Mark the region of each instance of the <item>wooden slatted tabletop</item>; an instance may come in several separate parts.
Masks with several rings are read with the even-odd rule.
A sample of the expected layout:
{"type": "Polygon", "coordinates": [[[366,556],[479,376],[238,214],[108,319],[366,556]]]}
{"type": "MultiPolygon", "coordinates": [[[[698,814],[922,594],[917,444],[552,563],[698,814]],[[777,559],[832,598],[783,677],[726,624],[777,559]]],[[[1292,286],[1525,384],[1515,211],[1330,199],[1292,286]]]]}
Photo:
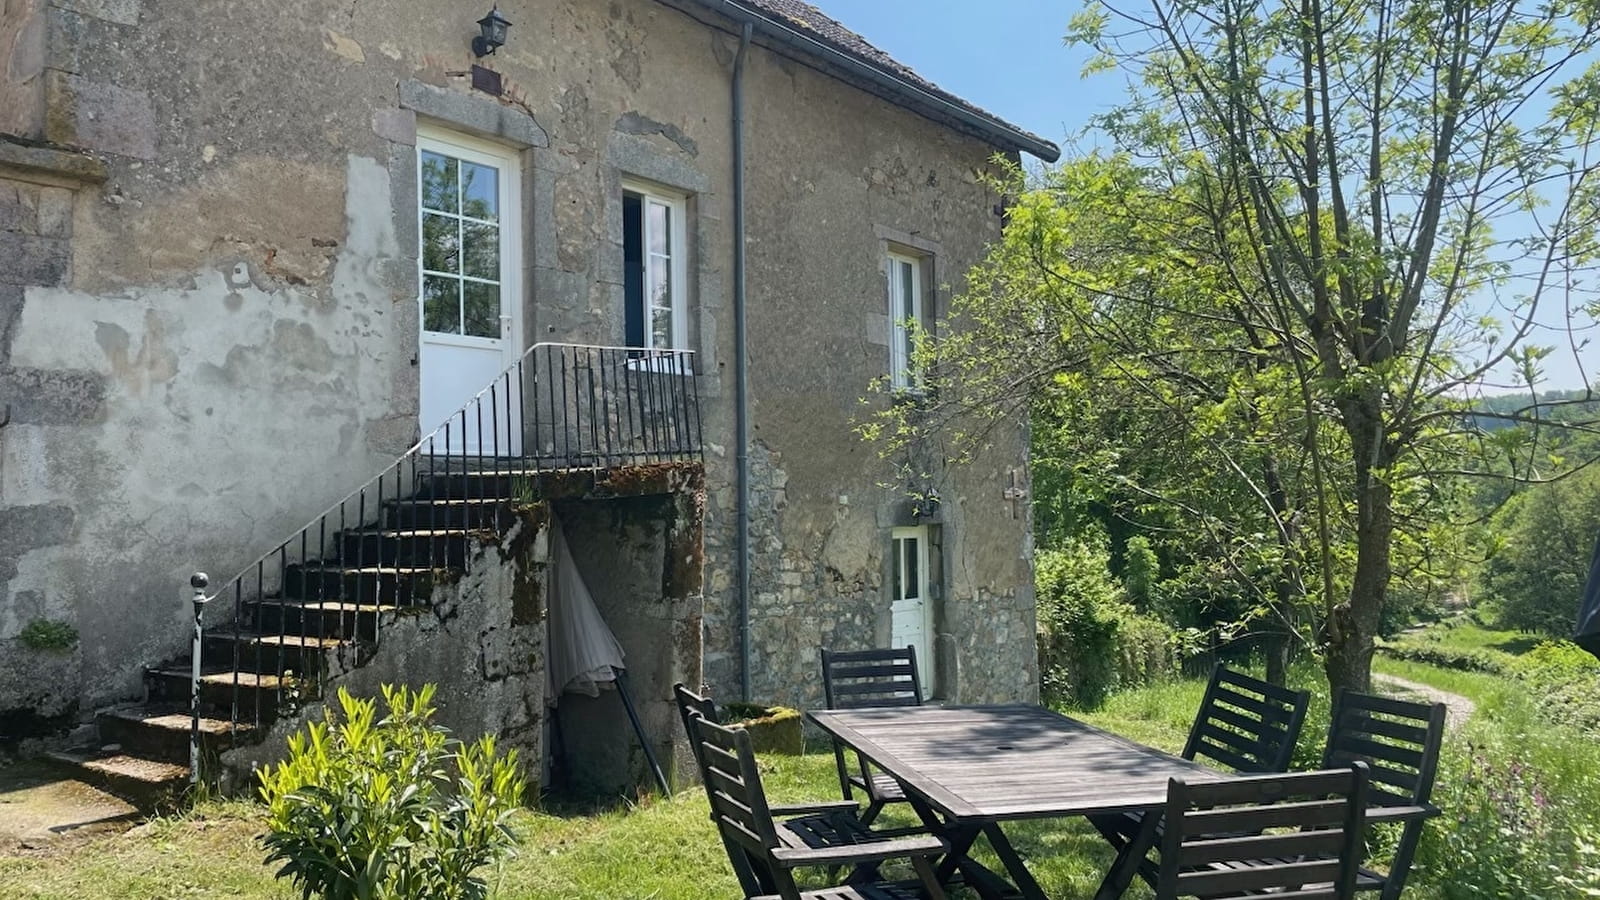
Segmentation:
{"type": "Polygon", "coordinates": [[[998,821],[1157,809],[1165,803],[1169,777],[1182,776],[1192,782],[1224,780],[1230,775],[1142,745],[1039,707],[1013,705],[956,707],[922,706],[897,708],[813,711],[808,715],[822,729],[901,781],[947,819],[959,821],[998,821]]]}

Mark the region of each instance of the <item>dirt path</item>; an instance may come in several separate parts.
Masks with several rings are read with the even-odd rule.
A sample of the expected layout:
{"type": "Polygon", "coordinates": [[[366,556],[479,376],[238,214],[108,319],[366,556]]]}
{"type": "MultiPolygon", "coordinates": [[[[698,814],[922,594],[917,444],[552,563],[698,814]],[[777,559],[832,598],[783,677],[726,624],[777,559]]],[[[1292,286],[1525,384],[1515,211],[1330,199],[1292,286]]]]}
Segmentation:
{"type": "Polygon", "coordinates": [[[1438,689],[1429,685],[1389,675],[1373,673],[1374,680],[1401,692],[1417,695],[1429,702],[1442,702],[1447,706],[1448,712],[1447,722],[1451,728],[1459,727],[1472,716],[1476,708],[1475,703],[1467,697],[1438,689]]]}

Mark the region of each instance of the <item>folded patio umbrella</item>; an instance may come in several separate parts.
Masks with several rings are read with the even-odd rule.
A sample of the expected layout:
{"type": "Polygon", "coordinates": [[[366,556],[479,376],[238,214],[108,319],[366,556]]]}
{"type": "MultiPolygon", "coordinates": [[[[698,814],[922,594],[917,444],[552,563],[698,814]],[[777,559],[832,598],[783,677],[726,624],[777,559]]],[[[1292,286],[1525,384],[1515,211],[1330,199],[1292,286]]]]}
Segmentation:
{"type": "Polygon", "coordinates": [[[596,697],[602,686],[614,682],[618,671],[625,667],[623,648],[603,618],[576,565],[561,522],[553,518],[550,527],[549,606],[547,666],[547,702],[554,706],[563,693],[576,693],[596,697]]]}
{"type": "Polygon", "coordinates": [[[1600,539],[1597,539],[1580,605],[1574,638],[1574,642],[1595,655],[1600,657],[1600,539]]]}

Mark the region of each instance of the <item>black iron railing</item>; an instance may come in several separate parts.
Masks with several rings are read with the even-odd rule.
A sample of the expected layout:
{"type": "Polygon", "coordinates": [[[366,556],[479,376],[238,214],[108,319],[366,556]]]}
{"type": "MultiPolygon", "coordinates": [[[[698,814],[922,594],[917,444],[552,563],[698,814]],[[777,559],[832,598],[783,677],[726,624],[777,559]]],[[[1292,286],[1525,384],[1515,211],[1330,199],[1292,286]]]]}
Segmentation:
{"type": "Polygon", "coordinates": [[[473,398],[382,471],[205,597],[203,576],[196,575],[196,638],[190,699],[197,730],[202,706],[228,716],[235,739],[242,728],[260,728],[313,691],[322,696],[326,651],[337,648],[356,654],[355,665],[381,641],[385,614],[427,602],[438,578],[465,565],[470,533],[502,526],[508,500],[531,499],[536,474],[557,470],[613,468],[702,459],[702,423],[690,352],[538,343],[473,398]],[[201,635],[199,612],[203,604],[231,605],[231,630],[201,635]],[[202,667],[201,655],[227,661],[202,667]]]}

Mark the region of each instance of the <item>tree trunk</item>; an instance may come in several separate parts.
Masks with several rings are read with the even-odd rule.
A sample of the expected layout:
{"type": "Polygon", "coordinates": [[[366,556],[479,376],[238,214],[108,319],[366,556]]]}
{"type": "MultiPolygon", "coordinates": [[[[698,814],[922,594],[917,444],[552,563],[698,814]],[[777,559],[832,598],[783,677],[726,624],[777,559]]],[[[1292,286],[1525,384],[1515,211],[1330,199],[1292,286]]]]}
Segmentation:
{"type": "Polygon", "coordinates": [[[1291,636],[1283,628],[1273,628],[1268,634],[1264,643],[1265,657],[1265,680],[1272,684],[1282,686],[1286,684],[1292,648],[1291,636]]]}
{"type": "Polygon", "coordinates": [[[1387,481],[1390,451],[1374,424],[1381,421],[1381,399],[1372,393],[1353,400],[1346,408],[1346,420],[1355,457],[1357,519],[1356,526],[1357,556],[1350,597],[1331,612],[1327,627],[1328,640],[1325,668],[1331,687],[1369,692],[1374,644],[1390,580],[1393,525],[1392,490],[1387,481]]]}

